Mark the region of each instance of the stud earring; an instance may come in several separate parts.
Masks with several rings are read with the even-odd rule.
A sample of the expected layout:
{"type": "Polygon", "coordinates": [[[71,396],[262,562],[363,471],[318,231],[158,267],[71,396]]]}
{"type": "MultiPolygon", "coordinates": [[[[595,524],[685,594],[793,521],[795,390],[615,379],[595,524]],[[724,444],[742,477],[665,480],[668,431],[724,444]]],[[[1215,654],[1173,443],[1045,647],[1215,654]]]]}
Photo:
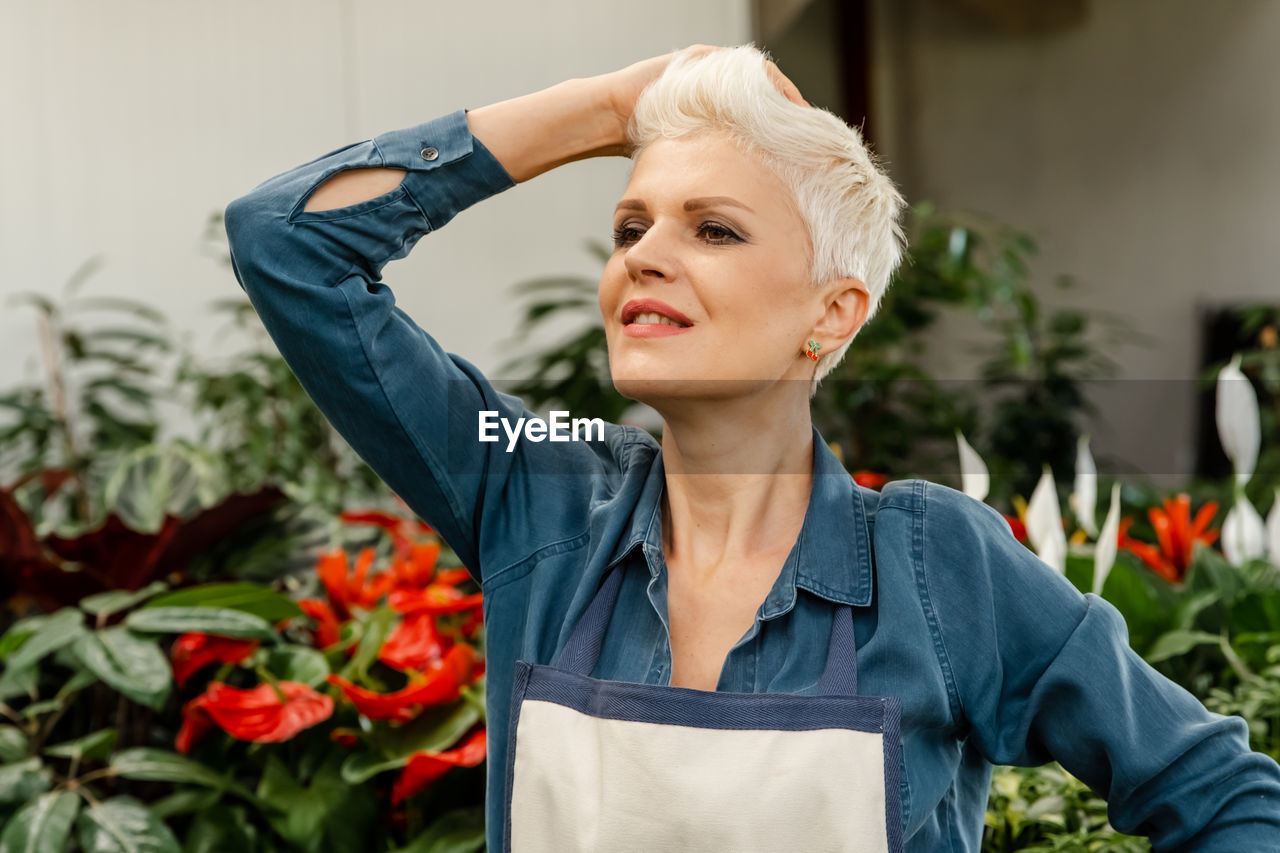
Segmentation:
{"type": "Polygon", "coordinates": [[[821,344],[814,340],[808,340],[808,347],[805,353],[806,356],[815,362],[819,360],[818,351],[821,348],[821,344]]]}

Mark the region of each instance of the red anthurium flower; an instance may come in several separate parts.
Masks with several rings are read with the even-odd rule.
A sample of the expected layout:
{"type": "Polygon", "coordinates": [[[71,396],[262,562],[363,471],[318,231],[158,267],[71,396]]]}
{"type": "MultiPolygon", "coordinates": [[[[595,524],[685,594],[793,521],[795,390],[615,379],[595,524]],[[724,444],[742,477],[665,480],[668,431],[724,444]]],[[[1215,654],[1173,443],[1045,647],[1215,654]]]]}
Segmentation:
{"type": "Polygon", "coordinates": [[[1132,518],[1122,519],[1119,533],[1119,547],[1131,551],[1160,576],[1173,583],[1182,583],[1190,564],[1195,542],[1211,545],[1218,537],[1220,531],[1207,529],[1218,508],[1218,504],[1212,501],[1205,503],[1192,519],[1190,511],[1190,498],[1185,493],[1163,501],[1163,508],[1150,508],[1148,515],[1157,536],[1159,548],[1129,538],[1127,534],[1133,522],[1132,518]]]}
{"type": "Polygon", "coordinates": [[[231,687],[220,682],[212,682],[205,692],[188,703],[183,709],[184,721],[175,742],[175,748],[184,755],[200,737],[216,725],[237,739],[258,742],[276,742],[288,740],[300,732],[329,718],[333,712],[333,700],[302,683],[283,681],[274,684],[263,684],[248,690],[231,687]]]}
{"type": "Polygon", "coordinates": [[[297,602],[303,612],[317,623],[314,633],[315,641],[319,648],[324,649],[328,648],[339,642],[341,638],[341,625],[340,621],[329,603],[320,599],[302,599],[297,602]]]}
{"type": "Polygon", "coordinates": [[[461,687],[469,682],[475,662],[475,652],[469,645],[460,644],[454,646],[439,660],[432,662],[422,673],[410,672],[410,683],[399,691],[383,694],[366,689],[336,675],[329,676],[329,682],[340,687],[343,693],[355,706],[358,712],[371,720],[384,719],[406,721],[416,716],[423,706],[453,701],[458,697],[461,687]]]}
{"type": "Polygon", "coordinates": [[[414,752],[393,787],[392,800],[393,806],[424,790],[452,767],[475,767],[485,759],[487,750],[487,738],[485,729],[479,729],[464,740],[461,745],[447,751],[437,753],[426,751],[414,752]]]}
{"type": "Polygon", "coordinates": [[[369,578],[369,572],[376,555],[374,548],[363,548],[357,556],[352,570],[348,572],[348,556],[344,551],[338,550],[325,553],[321,556],[317,570],[334,610],[341,619],[349,618],[351,608],[372,609],[390,589],[393,579],[389,574],[380,573],[369,578]]]}
{"type": "Polygon", "coordinates": [[[438,614],[460,612],[482,606],[483,593],[465,594],[453,586],[435,583],[423,589],[402,589],[392,592],[388,598],[388,602],[395,611],[404,614],[423,612],[438,614]]]}
{"type": "Polygon", "coordinates": [[[441,659],[445,651],[443,642],[437,630],[433,614],[424,611],[411,614],[405,617],[383,644],[377,659],[397,670],[424,670],[432,663],[441,659]]]}
{"type": "Polygon", "coordinates": [[[435,542],[415,544],[408,546],[404,556],[393,561],[391,571],[395,588],[423,588],[431,582],[437,560],[441,550],[440,544],[435,542]]]}
{"type": "Polygon", "coordinates": [[[179,686],[184,686],[191,676],[212,663],[236,664],[246,660],[257,648],[260,641],[228,638],[198,633],[189,633],[178,636],[171,649],[171,660],[175,679],[179,686]]]}
{"type": "Polygon", "coordinates": [[[887,475],[866,470],[861,470],[853,473],[852,476],[854,480],[858,485],[863,487],[877,490],[881,488],[892,479],[887,475]]]}

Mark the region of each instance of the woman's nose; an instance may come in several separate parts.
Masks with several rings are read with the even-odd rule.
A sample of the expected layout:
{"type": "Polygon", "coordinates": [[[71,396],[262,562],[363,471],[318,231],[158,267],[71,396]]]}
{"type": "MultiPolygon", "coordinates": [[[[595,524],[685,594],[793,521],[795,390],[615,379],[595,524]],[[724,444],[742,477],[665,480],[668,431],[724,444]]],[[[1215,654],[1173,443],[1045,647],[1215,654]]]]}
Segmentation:
{"type": "Polygon", "coordinates": [[[672,242],[662,226],[656,225],[650,227],[626,251],[624,255],[625,265],[629,276],[636,280],[647,279],[665,281],[674,277],[677,265],[672,242]]]}

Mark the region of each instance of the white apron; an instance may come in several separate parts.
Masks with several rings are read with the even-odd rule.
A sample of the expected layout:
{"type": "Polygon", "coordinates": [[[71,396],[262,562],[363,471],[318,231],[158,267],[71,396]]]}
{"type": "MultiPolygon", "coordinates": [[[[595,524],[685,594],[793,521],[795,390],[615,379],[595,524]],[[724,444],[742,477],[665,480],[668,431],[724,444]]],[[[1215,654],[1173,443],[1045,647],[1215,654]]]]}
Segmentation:
{"type": "Polygon", "coordinates": [[[622,569],[614,568],[606,578],[553,666],[516,662],[506,775],[504,853],[569,853],[573,851],[850,851],[854,853],[900,853],[902,847],[900,788],[900,708],[897,698],[858,696],[856,655],[851,608],[839,607],[833,624],[825,670],[815,696],[716,692],[591,678],[621,585],[622,569]]]}

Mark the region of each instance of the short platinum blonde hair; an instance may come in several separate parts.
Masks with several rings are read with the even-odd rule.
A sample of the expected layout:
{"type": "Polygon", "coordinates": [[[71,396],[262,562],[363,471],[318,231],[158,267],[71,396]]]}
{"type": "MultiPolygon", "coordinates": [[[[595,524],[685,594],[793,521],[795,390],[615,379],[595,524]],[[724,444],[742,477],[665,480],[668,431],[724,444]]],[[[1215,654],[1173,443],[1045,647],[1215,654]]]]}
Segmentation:
{"type": "MultiPolygon", "coordinates": [[[[779,92],[766,71],[767,55],[750,44],[699,55],[677,55],[661,76],[648,85],[637,100],[627,131],[634,161],[655,141],[709,132],[722,132],[776,173],[792,192],[811,239],[810,281],[816,287],[838,278],[853,277],[865,284],[869,297],[868,321],[875,312],[903,253],[905,240],[899,219],[906,202],[863,143],[860,132],[826,109],[796,105],[779,92]]],[[[819,360],[811,390],[844,356],[852,340],[819,360]]]]}

